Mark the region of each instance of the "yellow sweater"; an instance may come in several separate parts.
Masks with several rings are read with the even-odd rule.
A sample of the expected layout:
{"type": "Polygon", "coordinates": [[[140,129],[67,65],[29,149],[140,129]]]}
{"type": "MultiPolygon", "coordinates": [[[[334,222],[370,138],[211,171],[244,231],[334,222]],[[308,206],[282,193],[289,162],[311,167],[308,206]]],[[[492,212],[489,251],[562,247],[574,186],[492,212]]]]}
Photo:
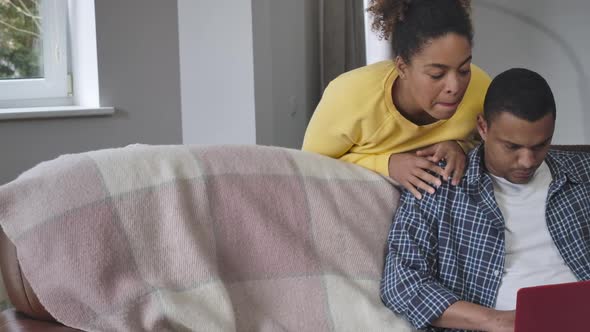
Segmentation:
{"type": "Polygon", "coordinates": [[[475,65],[471,65],[471,79],[465,95],[456,112],[451,118],[420,126],[408,120],[398,112],[393,103],[391,92],[394,82],[398,75],[393,61],[382,61],[343,74],[331,82],[326,89],[311,119],[306,131],[302,149],[357,164],[385,175],[389,175],[388,166],[389,155],[410,151],[444,141],[456,140],[466,152],[478,142],[475,140],[476,116],[483,111],[484,97],[491,80],[485,72],[475,65]]]}

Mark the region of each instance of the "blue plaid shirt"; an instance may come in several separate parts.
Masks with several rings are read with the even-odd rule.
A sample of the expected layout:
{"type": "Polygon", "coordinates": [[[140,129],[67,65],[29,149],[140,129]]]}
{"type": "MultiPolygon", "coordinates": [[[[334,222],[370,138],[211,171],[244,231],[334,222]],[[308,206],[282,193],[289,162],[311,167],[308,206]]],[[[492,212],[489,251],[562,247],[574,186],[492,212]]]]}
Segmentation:
{"type": "MultiPolygon", "coordinates": [[[[403,195],[388,238],[389,247],[381,287],[381,297],[386,306],[405,317],[416,328],[432,331],[460,331],[433,328],[430,323],[439,317],[454,302],[462,300],[493,308],[503,275],[505,257],[504,220],[495,199],[491,177],[484,170],[482,164],[482,146],[469,152],[467,171],[459,186],[453,186],[446,182],[432,195],[425,194],[422,200],[417,200],[407,190],[403,195]]],[[[553,177],[546,203],[546,220],[548,229],[564,261],[579,280],[590,280],[590,154],[550,150],[545,160],[553,177]]]]}

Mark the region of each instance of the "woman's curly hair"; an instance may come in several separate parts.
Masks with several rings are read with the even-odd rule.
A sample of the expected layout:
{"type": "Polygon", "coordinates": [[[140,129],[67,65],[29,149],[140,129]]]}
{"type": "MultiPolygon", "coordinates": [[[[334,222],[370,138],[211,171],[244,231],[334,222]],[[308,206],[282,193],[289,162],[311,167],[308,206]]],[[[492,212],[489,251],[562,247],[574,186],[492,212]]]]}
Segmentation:
{"type": "Polygon", "coordinates": [[[465,36],[471,44],[473,37],[473,31],[470,18],[471,0],[370,0],[367,10],[373,17],[372,28],[382,39],[391,40],[395,55],[407,56],[406,60],[428,40],[452,32],[465,36]],[[406,50],[414,47],[418,41],[418,49],[406,50]]]}

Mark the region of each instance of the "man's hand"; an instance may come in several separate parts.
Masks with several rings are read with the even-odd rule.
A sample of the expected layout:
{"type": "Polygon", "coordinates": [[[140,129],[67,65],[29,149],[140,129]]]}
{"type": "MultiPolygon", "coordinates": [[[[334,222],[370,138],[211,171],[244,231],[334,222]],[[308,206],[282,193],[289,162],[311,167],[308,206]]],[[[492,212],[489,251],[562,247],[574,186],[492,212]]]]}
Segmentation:
{"type": "Polygon", "coordinates": [[[502,311],[489,308],[476,304],[463,301],[458,301],[449,306],[439,318],[432,322],[432,325],[437,327],[458,329],[475,330],[490,332],[514,332],[515,316],[515,311],[502,311]]]}
{"type": "Polygon", "coordinates": [[[430,146],[424,149],[418,150],[416,153],[417,156],[426,158],[430,161],[436,164],[442,160],[446,160],[446,165],[444,169],[443,178],[448,181],[451,176],[452,178],[452,185],[458,185],[465,172],[466,156],[461,147],[456,141],[445,141],[430,146]]]}
{"type": "Polygon", "coordinates": [[[514,332],[515,316],[516,311],[495,311],[490,321],[488,329],[485,331],[494,332],[514,332]]]}
{"type": "Polygon", "coordinates": [[[410,191],[416,198],[420,199],[423,197],[418,190],[418,188],[422,189],[431,194],[435,192],[433,185],[437,187],[441,185],[441,180],[426,171],[429,170],[444,177],[444,170],[434,162],[427,159],[427,158],[418,156],[414,153],[401,153],[399,154],[394,154],[390,156],[388,165],[390,177],[410,191]]]}

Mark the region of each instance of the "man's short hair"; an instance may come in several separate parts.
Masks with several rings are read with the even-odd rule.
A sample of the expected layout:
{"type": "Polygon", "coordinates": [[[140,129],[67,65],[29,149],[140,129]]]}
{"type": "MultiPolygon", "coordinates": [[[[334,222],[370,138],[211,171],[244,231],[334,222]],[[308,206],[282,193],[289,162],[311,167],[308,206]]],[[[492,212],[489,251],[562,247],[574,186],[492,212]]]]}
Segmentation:
{"type": "Polygon", "coordinates": [[[550,87],[544,78],[537,73],[527,69],[521,68],[512,68],[496,76],[492,81],[488,89],[484,102],[484,117],[490,126],[492,119],[502,112],[507,112],[521,119],[533,122],[539,120],[549,113],[551,113],[555,119],[556,113],[556,107],[554,97],[550,87]]]}

